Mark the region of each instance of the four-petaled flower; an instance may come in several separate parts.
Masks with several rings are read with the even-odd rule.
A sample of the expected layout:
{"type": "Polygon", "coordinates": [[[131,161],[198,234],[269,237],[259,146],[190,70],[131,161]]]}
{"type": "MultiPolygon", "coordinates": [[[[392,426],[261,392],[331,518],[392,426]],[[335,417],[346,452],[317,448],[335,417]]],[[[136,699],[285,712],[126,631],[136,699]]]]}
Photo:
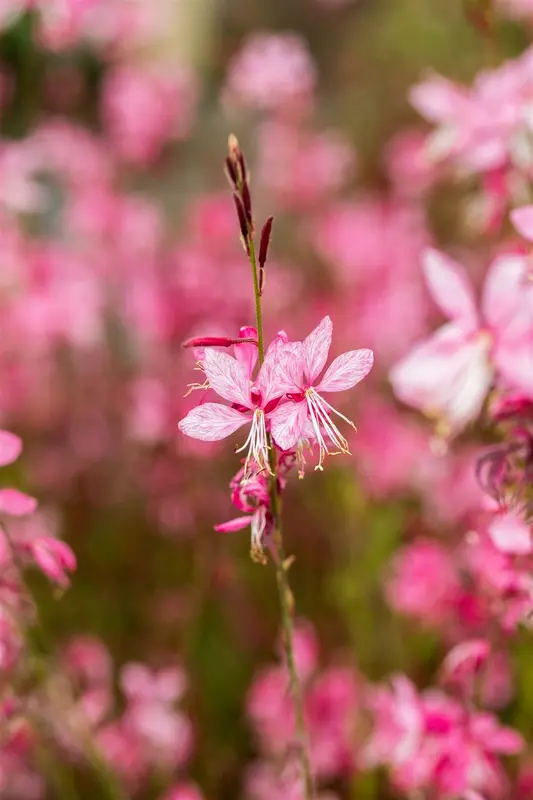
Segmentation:
{"type": "Polygon", "coordinates": [[[245,479],[250,476],[252,461],[260,471],[270,472],[269,449],[266,420],[284,392],[278,381],[276,368],[278,348],[286,341],[282,333],[270,345],[255,382],[250,379],[257,357],[257,347],[252,344],[234,346],[238,357],[233,357],[226,353],[206,348],[205,355],[202,365],[210,388],[230,402],[231,406],[210,402],[202,404],[191,410],[178,426],[183,433],[204,441],[216,441],[226,438],[245,425],[251,422],[251,428],[247,440],[237,452],[247,450],[244,473],[245,479]]]}
{"type": "Polygon", "coordinates": [[[289,450],[297,446],[300,441],[312,437],[319,445],[319,462],[316,468],[321,469],[326,454],[349,453],[348,443],[333,421],[331,415],[335,414],[353,427],[353,423],[324,399],[322,393],[343,391],[352,388],[368,374],[373,364],[373,354],[371,350],[363,349],[346,352],[334,360],[319,382],[318,379],[324,368],[331,344],[333,326],[330,317],[326,316],[309,336],[302,342],[290,343],[280,349],[278,368],[279,374],[278,381],[290,401],[279,406],[271,413],[272,437],[282,450],[289,450]],[[335,450],[330,452],[327,440],[335,450]]]}

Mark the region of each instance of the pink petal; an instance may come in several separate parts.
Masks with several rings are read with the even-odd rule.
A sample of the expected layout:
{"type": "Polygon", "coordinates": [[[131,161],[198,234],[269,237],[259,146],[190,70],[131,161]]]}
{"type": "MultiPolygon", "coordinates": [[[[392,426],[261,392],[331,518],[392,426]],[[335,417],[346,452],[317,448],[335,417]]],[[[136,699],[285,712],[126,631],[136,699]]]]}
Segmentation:
{"type": "Polygon", "coordinates": [[[250,389],[250,381],[246,370],[243,365],[234,358],[226,353],[207,348],[204,363],[205,373],[211,387],[215,392],[228,401],[237,403],[248,408],[251,406],[250,389]]]}
{"type": "Polygon", "coordinates": [[[531,534],[531,529],[525,522],[516,515],[512,513],[506,513],[498,516],[491,523],[488,527],[488,532],[491,539],[496,548],[502,552],[517,555],[530,553],[532,551],[531,534]]]}
{"type": "Polygon", "coordinates": [[[434,249],[430,248],[423,253],[423,269],[428,288],[434,300],[444,314],[464,327],[469,329],[477,326],[477,314],[475,301],[471,285],[466,273],[462,267],[444,254],[434,249]]]}
{"type": "Polygon", "coordinates": [[[492,380],[493,372],[488,359],[488,343],[480,337],[469,339],[454,325],[446,325],[417,347],[391,370],[389,377],[396,395],[400,399],[427,414],[441,416],[447,420],[453,432],[457,432],[478,415],[492,380]]]}
{"type": "Polygon", "coordinates": [[[44,536],[34,540],[31,545],[31,551],[37,565],[46,576],[60,585],[64,587],[68,586],[70,581],[66,572],[73,572],[76,568],[76,559],[74,553],[66,543],[48,536],[44,536]]]}
{"type": "Polygon", "coordinates": [[[8,431],[0,430],[0,466],[5,466],[14,462],[20,454],[22,450],[22,440],[16,435],[8,431]]]}
{"type": "Polygon", "coordinates": [[[250,421],[249,417],[230,407],[215,403],[206,403],[191,410],[184,419],[179,422],[178,427],[181,432],[191,437],[206,441],[217,441],[225,438],[250,421]]]}
{"type": "Polygon", "coordinates": [[[332,322],[329,316],[326,316],[312,332],[306,338],[303,342],[302,349],[303,364],[304,372],[310,384],[312,384],[321,372],[325,365],[331,344],[332,336],[332,322]]]}
{"type": "Polygon", "coordinates": [[[523,300],[525,278],[527,271],[527,259],[519,255],[504,255],[495,259],[491,265],[486,277],[483,291],[482,304],[482,309],[485,320],[492,328],[499,331],[510,323],[514,318],[518,308],[523,300]]]}
{"type": "Polygon", "coordinates": [[[15,489],[8,488],[0,490],[0,512],[6,513],[15,516],[24,516],[33,513],[37,507],[37,500],[30,496],[15,489]]]}
{"type": "Polygon", "coordinates": [[[303,379],[303,346],[301,342],[291,342],[281,346],[277,352],[276,365],[276,385],[282,394],[289,393],[299,393],[303,391],[304,380],[303,379]]]}
{"type": "Polygon", "coordinates": [[[345,353],[336,358],[331,364],[316,389],[319,392],[332,392],[343,391],[351,388],[363,379],[370,371],[373,365],[374,357],[372,350],[366,349],[360,349],[345,353]]]}
{"type": "MultiPolygon", "coordinates": [[[[235,358],[241,363],[249,380],[251,380],[254,368],[258,358],[258,349],[257,344],[249,343],[240,343],[234,345],[235,358]]],[[[240,328],[239,333],[239,338],[254,338],[257,342],[257,330],[250,326],[245,326],[240,328]]]]}
{"type": "Polygon", "coordinates": [[[465,108],[468,101],[468,96],[463,88],[436,74],[428,79],[411,88],[409,95],[409,100],[412,106],[424,117],[429,121],[434,123],[449,122],[456,118],[459,111],[465,108]]]}
{"type": "Polygon", "coordinates": [[[530,241],[533,241],[533,205],[528,205],[512,210],[510,213],[510,218],[511,222],[519,234],[524,238],[530,241]]]}
{"type": "Polygon", "coordinates": [[[527,334],[515,340],[511,339],[502,341],[496,348],[493,355],[494,362],[500,375],[509,385],[513,389],[525,394],[528,398],[533,399],[533,330],[531,336],[527,334]]]}
{"type": "Polygon", "coordinates": [[[272,413],[270,418],[272,435],[275,441],[282,450],[289,450],[294,447],[302,436],[307,418],[307,405],[305,401],[295,402],[291,401],[277,407],[272,413]]]}
{"type": "Polygon", "coordinates": [[[252,514],[248,516],[242,516],[214,526],[215,531],[225,533],[229,533],[241,530],[251,525],[253,518],[252,514]]]}

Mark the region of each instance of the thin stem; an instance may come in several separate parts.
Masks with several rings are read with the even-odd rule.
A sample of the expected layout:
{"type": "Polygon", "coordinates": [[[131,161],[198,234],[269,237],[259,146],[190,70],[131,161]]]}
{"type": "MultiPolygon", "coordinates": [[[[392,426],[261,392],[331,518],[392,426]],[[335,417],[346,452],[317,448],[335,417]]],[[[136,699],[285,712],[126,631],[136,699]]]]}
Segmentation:
{"type": "MultiPolygon", "coordinates": [[[[267,433],[270,473],[268,480],[270,507],[273,519],[273,541],[275,552],[275,566],[281,613],[283,633],[283,644],[290,682],[290,689],[294,706],[298,745],[298,754],[304,782],[304,800],[314,800],[314,786],[309,755],[308,740],[305,722],[302,691],[294,654],[293,596],[290,586],[282,533],[281,510],[281,499],[276,475],[277,459],[270,433],[267,433]]],[[[261,300],[253,234],[249,231],[246,242],[250,262],[252,270],[255,300],[256,322],[258,337],[258,358],[260,366],[264,360],[264,347],[261,300]]]]}

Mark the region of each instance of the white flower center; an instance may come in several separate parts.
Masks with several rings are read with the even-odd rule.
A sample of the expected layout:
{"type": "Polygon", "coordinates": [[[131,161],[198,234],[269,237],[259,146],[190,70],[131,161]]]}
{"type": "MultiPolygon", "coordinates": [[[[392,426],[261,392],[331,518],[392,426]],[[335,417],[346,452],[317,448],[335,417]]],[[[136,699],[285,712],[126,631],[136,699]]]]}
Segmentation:
{"type": "Polygon", "coordinates": [[[244,481],[248,480],[254,472],[250,468],[251,462],[255,462],[260,473],[265,471],[272,475],[269,464],[269,447],[264,413],[262,409],[256,409],[253,414],[250,432],[244,445],[235,451],[239,453],[247,449],[247,453],[244,465],[244,481]]]}

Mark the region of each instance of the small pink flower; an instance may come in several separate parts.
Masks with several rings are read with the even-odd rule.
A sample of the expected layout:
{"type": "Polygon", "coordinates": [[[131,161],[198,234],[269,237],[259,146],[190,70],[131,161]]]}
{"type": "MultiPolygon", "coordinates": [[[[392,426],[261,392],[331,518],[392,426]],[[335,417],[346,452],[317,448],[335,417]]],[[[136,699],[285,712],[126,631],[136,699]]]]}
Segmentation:
{"type": "Polygon", "coordinates": [[[231,106],[240,106],[265,110],[291,109],[308,106],[312,98],[316,81],[316,68],[304,40],[296,34],[290,33],[271,34],[267,33],[255,33],[248,38],[241,49],[233,57],[229,65],[227,78],[223,93],[224,100],[231,106]]]}
{"type": "Polygon", "coordinates": [[[178,425],[179,429],[187,435],[205,441],[216,441],[226,438],[245,425],[251,423],[250,433],[245,443],[237,452],[247,450],[244,474],[245,479],[250,476],[252,462],[261,471],[270,472],[266,419],[284,392],[283,385],[279,382],[277,370],[278,352],[284,340],[278,336],[270,346],[255,382],[251,382],[251,374],[257,354],[257,347],[253,344],[236,345],[236,357],[207,347],[202,365],[210,388],[233,405],[229,406],[209,402],[192,409],[178,425]]]}
{"type": "Polygon", "coordinates": [[[309,438],[305,428],[310,427],[312,436],[318,441],[320,455],[317,469],[322,469],[323,460],[327,454],[349,453],[348,443],[331,418],[332,411],[354,428],[353,423],[329,404],[320,394],[343,391],[352,388],[370,372],[373,364],[373,354],[371,350],[365,349],[350,351],[339,356],[332,362],[320,381],[318,379],[324,368],[331,344],[333,326],[330,317],[326,316],[310,335],[302,342],[290,343],[280,351],[279,380],[290,401],[278,406],[272,414],[272,434],[277,444],[284,450],[289,450],[297,446],[300,440],[309,438]],[[330,453],[327,440],[335,451],[330,453]]]}

